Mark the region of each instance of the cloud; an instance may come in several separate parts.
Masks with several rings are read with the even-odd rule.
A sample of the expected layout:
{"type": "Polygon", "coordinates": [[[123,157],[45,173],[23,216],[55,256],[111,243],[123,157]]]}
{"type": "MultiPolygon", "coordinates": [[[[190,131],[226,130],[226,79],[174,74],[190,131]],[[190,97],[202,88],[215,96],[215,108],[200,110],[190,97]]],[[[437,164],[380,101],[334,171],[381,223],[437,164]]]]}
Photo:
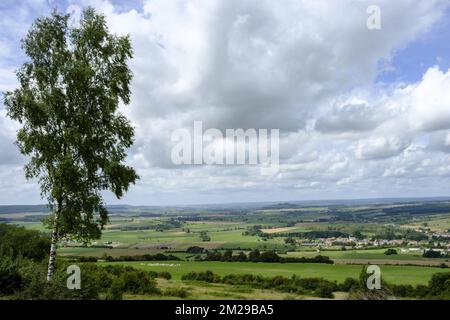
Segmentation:
{"type": "Polygon", "coordinates": [[[418,129],[428,131],[432,131],[446,129],[450,129],[450,94],[447,93],[450,91],[450,69],[446,72],[441,71],[438,67],[434,67],[427,70],[422,80],[418,85],[411,89],[411,103],[410,122],[412,127],[418,129]]]}
{"type": "Polygon", "coordinates": [[[12,121],[6,118],[6,110],[0,110],[0,165],[10,165],[19,166],[23,164],[23,158],[14,142],[16,138],[16,132],[18,125],[12,121]]]}
{"type": "Polygon", "coordinates": [[[323,104],[357,85],[370,85],[376,76],[379,59],[388,59],[393,51],[404,46],[407,42],[432,24],[438,17],[437,2],[411,6],[412,1],[381,2],[385,16],[384,32],[372,32],[365,27],[367,2],[343,1],[324,4],[320,1],[301,2],[245,1],[236,2],[224,1],[169,1],[154,0],[145,2],[143,11],[118,12],[107,2],[87,1],[105,12],[112,30],[121,34],[130,33],[133,41],[135,56],[132,66],[135,72],[133,108],[137,122],[140,118],[156,117],[163,118],[169,114],[189,112],[194,116],[201,115],[203,121],[212,127],[225,128],[251,127],[258,128],[277,128],[294,131],[303,126],[305,118],[323,104]],[[416,21],[411,26],[407,21],[416,21]]]}
{"type": "Polygon", "coordinates": [[[364,140],[359,141],[356,147],[356,156],[358,159],[371,160],[386,159],[397,155],[404,151],[408,146],[408,142],[400,139],[397,137],[391,137],[389,138],[381,137],[364,140]]]}
{"type": "Polygon", "coordinates": [[[442,131],[434,133],[430,136],[430,138],[428,148],[431,152],[435,152],[437,151],[446,153],[450,153],[450,131],[442,131]]]}
{"type": "Polygon", "coordinates": [[[352,105],[345,105],[339,108],[333,109],[331,113],[318,119],[315,125],[315,130],[325,133],[357,132],[360,131],[370,131],[377,127],[384,119],[385,121],[387,115],[378,113],[375,107],[368,107],[366,104],[356,104],[352,105]]]}
{"type": "MultiPolygon", "coordinates": [[[[419,193],[421,187],[443,178],[448,169],[447,136],[438,130],[450,129],[449,97],[450,73],[431,67],[418,83],[376,83],[377,77],[387,67],[394,69],[392,56],[429,32],[443,17],[448,1],[383,0],[379,1],[295,1],[244,0],[240,1],[213,0],[209,1],[155,0],[126,5],[104,0],[71,1],[68,10],[77,11],[77,6],[92,5],[105,14],[111,30],[119,34],[130,34],[135,55],[130,65],[134,74],[131,105],[120,107],[136,128],[136,143],[130,151],[128,162],[136,168],[142,179],[122,201],[136,203],[163,203],[263,200],[269,199],[372,196],[382,195],[389,190],[398,195],[419,193]],[[170,159],[172,131],[181,128],[191,129],[195,120],[202,120],[205,128],[221,129],[254,128],[280,129],[280,174],[268,177],[260,176],[258,168],[217,166],[174,166],[170,159]],[[374,4],[381,6],[382,31],[371,31],[366,28],[367,6],[374,4]],[[420,176],[422,184],[412,188],[410,180],[420,176]]],[[[12,88],[11,70],[17,67],[18,46],[11,37],[23,34],[37,13],[45,12],[50,7],[26,5],[10,9],[17,18],[1,22],[6,36],[0,37],[0,88],[12,88]]],[[[0,134],[6,151],[13,139],[10,123],[0,122],[1,127],[10,128],[0,134]]],[[[10,150],[2,161],[11,168],[17,161],[10,150]]],[[[438,192],[438,187],[427,189],[438,192]]]]}

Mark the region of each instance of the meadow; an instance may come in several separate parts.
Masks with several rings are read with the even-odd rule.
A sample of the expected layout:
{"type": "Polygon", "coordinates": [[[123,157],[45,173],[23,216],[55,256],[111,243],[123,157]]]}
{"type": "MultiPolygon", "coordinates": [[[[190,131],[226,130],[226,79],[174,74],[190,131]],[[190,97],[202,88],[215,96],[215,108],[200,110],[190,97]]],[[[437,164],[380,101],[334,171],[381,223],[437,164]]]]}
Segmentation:
{"type": "MultiPolygon", "coordinates": [[[[332,281],[342,282],[347,278],[358,278],[362,269],[361,265],[333,265],[309,263],[262,263],[240,262],[206,262],[184,261],[153,261],[149,262],[116,262],[110,263],[104,262],[100,262],[101,265],[112,264],[126,265],[145,270],[158,272],[165,271],[170,272],[174,280],[180,280],[183,274],[193,271],[197,272],[209,270],[221,276],[232,274],[247,274],[260,275],[268,277],[278,276],[290,277],[296,275],[305,278],[315,278],[320,277],[332,281]]],[[[396,284],[409,284],[413,285],[426,284],[434,273],[443,272],[440,268],[409,266],[393,266],[387,265],[381,267],[382,278],[389,283],[396,284]]]]}

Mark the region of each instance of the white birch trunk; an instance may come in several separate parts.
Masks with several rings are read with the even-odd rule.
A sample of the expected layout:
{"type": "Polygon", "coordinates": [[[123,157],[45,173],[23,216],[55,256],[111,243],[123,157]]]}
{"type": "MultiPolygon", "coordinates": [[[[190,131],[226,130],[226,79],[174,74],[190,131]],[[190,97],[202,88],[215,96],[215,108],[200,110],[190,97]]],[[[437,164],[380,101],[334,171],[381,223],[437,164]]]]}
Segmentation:
{"type": "MultiPolygon", "coordinates": [[[[54,227],[52,232],[51,243],[49,259],[47,275],[47,282],[51,281],[55,270],[56,264],[56,253],[58,237],[57,223],[58,215],[58,211],[55,215],[54,227]]],[[[58,210],[59,212],[59,207],[58,210]]]]}

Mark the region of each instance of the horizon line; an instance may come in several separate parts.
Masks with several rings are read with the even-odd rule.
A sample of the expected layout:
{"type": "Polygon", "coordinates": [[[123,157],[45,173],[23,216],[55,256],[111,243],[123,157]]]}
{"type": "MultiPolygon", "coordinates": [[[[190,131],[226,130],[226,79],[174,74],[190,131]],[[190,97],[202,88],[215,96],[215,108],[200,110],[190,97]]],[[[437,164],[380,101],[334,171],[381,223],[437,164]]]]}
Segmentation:
{"type": "MultiPolygon", "coordinates": [[[[380,197],[358,198],[342,198],[322,199],[286,200],[273,200],[255,201],[223,202],[200,203],[186,204],[130,204],[126,203],[120,204],[106,204],[105,207],[116,207],[120,206],[137,207],[179,207],[200,206],[223,205],[255,204],[265,204],[274,203],[285,204],[289,203],[328,202],[358,201],[375,201],[379,200],[388,201],[422,200],[426,201],[441,200],[450,200],[450,195],[448,196],[432,196],[416,197],[412,196],[408,197],[380,197]]],[[[17,206],[27,206],[31,207],[36,206],[48,206],[44,203],[40,203],[38,204],[0,204],[0,207],[17,206]]]]}

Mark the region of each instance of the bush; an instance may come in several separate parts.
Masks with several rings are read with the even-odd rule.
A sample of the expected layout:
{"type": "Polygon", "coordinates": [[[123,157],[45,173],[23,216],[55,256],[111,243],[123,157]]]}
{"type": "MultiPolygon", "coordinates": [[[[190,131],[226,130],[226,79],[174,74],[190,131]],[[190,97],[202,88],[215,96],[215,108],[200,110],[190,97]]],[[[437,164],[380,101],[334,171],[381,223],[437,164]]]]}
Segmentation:
{"type": "Polygon", "coordinates": [[[338,285],[338,291],[348,292],[357,289],[359,286],[359,281],[353,278],[346,278],[342,284],[338,285]]]}
{"type": "Polygon", "coordinates": [[[419,285],[415,288],[415,292],[414,296],[416,297],[423,298],[428,295],[429,291],[429,290],[428,286],[423,285],[419,285]]]}
{"type": "Polygon", "coordinates": [[[115,279],[113,283],[115,287],[123,293],[142,294],[160,294],[159,290],[156,286],[154,279],[150,277],[147,273],[143,271],[134,270],[132,271],[124,272],[121,276],[115,279]]]}
{"type": "Polygon", "coordinates": [[[205,249],[201,247],[197,246],[191,246],[186,249],[186,253],[195,254],[199,254],[203,253],[205,249]]]}
{"type": "Polygon", "coordinates": [[[416,294],[416,292],[413,286],[409,285],[390,285],[391,289],[394,295],[398,297],[414,297],[416,294]]]}
{"type": "Polygon", "coordinates": [[[97,262],[98,260],[98,258],[90,256],[80,256],[82,257],[78,257],[77,261],[80,262],[97,262]]]}
{"type": "Polygon", "coordinates": [[[423,257],[428,258],[442,258],[443,255],[442,255],[440,251],[435,251],[431,249],[430,250],[426,250],[423,254],[423,257]]]}
{"type": "Polygon", "coordinates": [[[187,290],[180,288],[171,288],[173,289],[168,289],[164,291],[163,295],[166,296],[172,296],[182,298],[186,298],[189,296],[189,292],[187,290]]]}
{"type": "Polygon", "coordinates": [[[448,273],[437,273],[433,275],[429,282],[428,288],[429,287],[428,297],[445,298],[450,298],[450,272],[446,272],[448,273]]]}
{"type": "Polygon", "coordinates": [[[0,295],[10,295],[15,293],[21,290],[24,283],[23,279],[19,272],[18,263],[11,258],[6,257],[0,260],[0,295]]]}
{"type": "Polygon", "coordinates": [[[387,249],[384,253],[386,255],[397,255],[398,253],[395,249],[389,248],[391,249],[387,249]]]}
{"type": "Polygon", "coordinates": [[[167,279],[165,280],[170,280],[172,277],[170,273],[168,272],[159,272],[158,274],[157,272],[157,277],[160,278],[167,279]]]}
{"type": "MultiPolygon", "coordinates": [[[[99,299],[104,295],[105,299],[116,300],[122,299],[123,293],[140,294],[161,294],[151,274],[147,272],[134,269],[135,268],[124,266],[107,266],[103,267],[90,263],[79,264],[81,271],[81,290],[71,290],[67,289],[67,276],[66,272],[68,264],[59,262],[54,276],[50,284],[46,280],[46,263],[38,264],[34,263],[22,267],[21,272],[24,277],[24,289],[15,296],[21,299],[69,300],[76,299],[84,300],[99,299]]],[[[162,275],[167,277],[167,273],[162,275]]]]}
{"type": "Polygon", "coordinates": [[[324,298],[330,298],[330,299],[334,298],[334,296],[333,292],[335,289],[336,288],[332,285],[328,284],[322,284],[318,286],[319,287],[315,290],[315,294],[319,297],[324,298]]]}
{"type": "Polygon", "coordinates": [[[32,230],[28,230],[23,227],[19,227],[5,224],[0,224],[0,256],[10,256],[14,258],[20,257],[27,258],[37,261],[41,261],[48,256],[50,244],[50,238],[46,235],[38,231],[32,230]]]}
{"type": "Polygon", "coordinates": [[[200,272],[190,272],[182,276],[182,280],[187,281],[202,281],[211,283],[220,282],[220,276],[219,276],[215,274],[211,271],[207,270],[208,271],[200,272]]]}
{"type": "Polygon", "coordinates": [[[51,282],[47,282],[46,277],[46,264],[42,264],[38,266],[34,265],[35,269],[34,272],[27,272],[26,283],[23,291],[18,294],[18,298],[23,299],[54,300],[91,300],[100,298],[100,292],[103,290],[102,285],[102,281],[97,272],[89,271],[82,268],[81,277],[81,289],[77,290],[71,290],[67,288],[67,278],[68,276],[66,272],[67,265],[64,264],[57,267],[51,282]]]}
{"type": "Polygon", "coordinates": [[[122,300],[123,296],[123,289],[120,282],[118,281],[114,281],[111,286],[108,290],[105,297],[106,300],[122,300]]]}
{"type": "MultiPolygon", "coordinates": [[[[261,253],[259,250],[255,249],[249,253],[248,258],[242,251],[237,255],[232,256],[232,251],[228,250],[223,254],[218,251],[209,251],[204,258],[203,261],[236,261],[243,262],[247,261],[252,262],[275,263],[273,262],[290,263],[322,263],[333,264],[334,262],[328,257],[319,255],[315,257],[302,257],[298,258],[294,257],[280,257],[276,252],[272,251],[266,251],[261,253]]],[[[203,260],[200,257],[199,260],[203,260]]]]}

